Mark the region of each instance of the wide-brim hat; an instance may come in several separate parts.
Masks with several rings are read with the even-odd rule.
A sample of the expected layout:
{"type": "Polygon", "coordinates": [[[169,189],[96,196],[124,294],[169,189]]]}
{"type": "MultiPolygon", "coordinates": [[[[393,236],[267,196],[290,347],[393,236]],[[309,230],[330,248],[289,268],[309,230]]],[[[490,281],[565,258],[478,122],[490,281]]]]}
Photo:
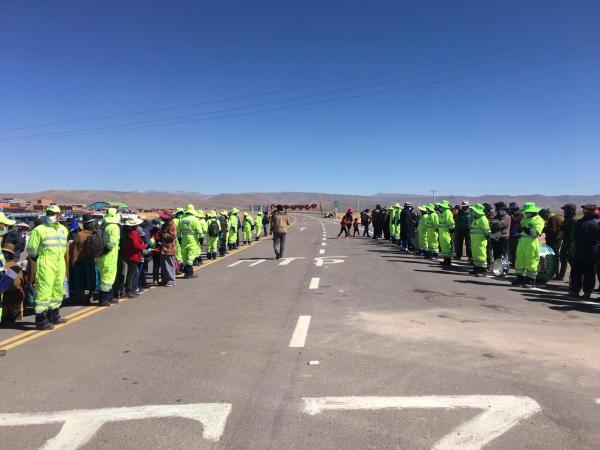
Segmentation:
{"type": "Polygon", "coordinates": [[[216,218],[217,216],[217,212],[213,210],[209,212],[208,215],[209,218],[216,218]]]}
{"type": "Polygon", "coordinates": [[[480,215],[484,215],[485,214],[485,210],[483,205],[481,203],[477,203],[471,206],[470,205],[470,209],[474,211],[473,212],[480,215]]]}
{"type": "Polygon", "coordinates": [[[159,218],[163,220],[170,220],[173,218],[173,214],[169,211],[163,211],[159,214],[159,218]]]}
{"type": "Polygon", "coordinates": [[[425,205],[419,205],[418,208],[420,211],[425,212],[426,210],[426,209],[425,205]]]}
{"type": "Polygon", "coordinates": [[[496,202],[494,205],[496,209],[508,209],[508,207],[505,202],[501,201],[500,202],[496,202]]]}
{"type": "Polygon", "coordinates": [[[1,251],[4,252],[9,253],[13,255],[15,255],[15,251],[14,250],[15,247],[13,243],[6,243],[2,246],[1,251]]]}
{"type": "Polygon", "coordinates": [[[0,224],[9,225],[13,225],[16,223],[15,221],[8,218],[4,213],[0,212],[0,224]]]}
{"type": "Polygon", "coordinates": [[[435,207],[434,205],[430,203],[430,204],[425,205],[425,207],[427,210],[427,211],[431,212],[435,212],[435,207]]]}
{"type": "Polygon", "coordinates": [[[24,222],[19,222],[15,224],[15,227],[28,228],[28,229],[31,228],[30,225],[24,222]]]}
{"type": "Polygon", "coordinates": [[[189,206],[185,208],[184,213],[185,214],[190,214],[196,216],[198,215],[196,211],[193,207],[193,206],[190,208],[191,205],[187,205],[189,206]]]}
{"type": "Polygon", "coordinates": [[[594,211],[598,210],[598,206],[595,204],[586,204],[581,206],[583,210],[590,211],[594,211]]]}
{"type": "Polygon", "coordinates": [[[470,202],[468,201],[462,201],[461,204],[462,207],[466,206],[470,206],[470,202]]]}
{"type": "Polygon", "coordinates": [[[542,208],[537,207],[535,203],[533,202],[525,202],[521,210],[521,213],[539,213],[541,209],[542,208]]]}
{"type": "Polygon", "coordinates": [[[448,208],[447,209],[451,208],[451,205],[450,205],[448,200],[443,200],[439,202],[438,201],[437,206],[444,208],[448,208]]]}
{"type": "Polygon", "coordinates": [[[567,210],[572,211],[576,211],[577,209],[576,205],[573,203],[568,203],[561,207],[562,210],[567,211],[567,210]]]}
{"type": "Polygon", "coordinates": [[[143,223],[143,220],[137,217],[129,217],[124,223],[125,226],[132,227],[137,226],[143,223]]]}

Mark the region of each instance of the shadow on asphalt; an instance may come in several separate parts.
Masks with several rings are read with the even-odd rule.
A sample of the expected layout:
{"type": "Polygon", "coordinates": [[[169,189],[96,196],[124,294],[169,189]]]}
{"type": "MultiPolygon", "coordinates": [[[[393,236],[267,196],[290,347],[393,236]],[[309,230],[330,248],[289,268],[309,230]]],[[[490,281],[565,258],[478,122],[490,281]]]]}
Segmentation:
{"type": "MultiPolygon", "coordinates": [[[[538,284],[538,288],[551,292],[542,292],[535,290],[514,288],[508,283],[509,279],[491,278],[482,278],[474,279],[457,279],[451,280],[455,283],[497,287],[520,293],[526,301],[549,305],[549,309],[563,312],[574,311],[585,313],[600,314],[600,299],[597,304],[584,303],[583,299],[578,300],[567,298],[568,286],[552,284],[538,284]]],[[[404,253],[397,247],[390,247],[390,242],[383,240],[371,240],[370,245],[375,244],[386,247],[374,249],[367,249],[368,252],[380,253],[389,262],[397,262],[405,264],[417,264],[432,269],[412,269],[415,272],[449,275],[469,276],[470,265],[463,265],[449,269],[445,269],[433,262],[418,255],[404,253]]]]}

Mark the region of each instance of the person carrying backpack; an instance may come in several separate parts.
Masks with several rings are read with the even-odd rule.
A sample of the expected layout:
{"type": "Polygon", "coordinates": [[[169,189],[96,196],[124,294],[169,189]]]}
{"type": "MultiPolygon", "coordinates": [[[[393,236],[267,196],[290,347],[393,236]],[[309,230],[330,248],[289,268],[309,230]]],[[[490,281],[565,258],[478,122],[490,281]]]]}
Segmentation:
{"type": "Polygon", "coordinates": [[[96,258],[102,255],[104,244],[102,237],[102,230],[99,229],[96,220],[92,217],[84,218],[83,229],[76,234],[69,248],[69,290],[71,297],[88,304],[92,296],[97,289],[96,264],[96,258]]]}
{"type": "Polygon", "coordinates": [[[219,242],[219,238],[221,231],[221,225],[218,220],[216,211],[213,210],[208,213],[207,228],[206,238],[207,246],[207,259],[215,260],[217,257],[218,246],[219,242]]]}

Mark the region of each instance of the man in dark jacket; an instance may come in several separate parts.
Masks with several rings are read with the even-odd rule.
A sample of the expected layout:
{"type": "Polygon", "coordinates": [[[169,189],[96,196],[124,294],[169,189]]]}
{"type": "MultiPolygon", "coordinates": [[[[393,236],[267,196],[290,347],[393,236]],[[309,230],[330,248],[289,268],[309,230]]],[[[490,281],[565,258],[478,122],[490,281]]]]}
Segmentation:
{"type": "Polygon", "coordinates": [[[556,260],[557,262],[555,268],[554,279],[559,278],[560,268],[560,250],[562,245],[563,237],[561,226],[563,221],[561,217],[551,213],[550,209],[542,209],[539,214],[543,218],[546,223],[543,231],[545,234],[545,241],[553,250],[556,256],[556,260]]]}
{"type": "Polygon", "coordinates": [[[560,269],[557,280],[563,280],[566,274],[567,266],[570,262],[572,258],[573,244],[573,235],[576,222],[576,205],[571,203],[572,204],[566,204],[561,208],[564,212],[564,219],[561,225],[561,230],[563,239],[560,251],[560,269]]]}
{"type": "Polygon", "coordinates": [[[576,222],[574,229],[573,256],[571,263],[572,267],[570,277],[569,295],[578,299],[583,288],[583,298],[590,298],[592,292],[594,288],[596,275],[595,271],[600,249],[600,213],[596,205],[589,204],[582,206],[584,216],[576,222]]]}
{"type": "Polygon", "coordinates": [[[382,211],[383,219],[383,230],[382,230],[385,240],[389,240],[391,239],[390,226],[391,213],[392,209],[388,210],[384,208],[382,211]]]}
{"type": "Polygon", "coordinates": [[[363,237],[370,237],[369,230],[369,226],[371,221],[371,217],[369,214],[369,209],[364,209],[366,210],[362,211],[360,215],[361,219],[361,224],[364,228],[363,233],[363,237]]]}
{"type": "Polygon", "coordinates": [[[454,239],[456,258],[458,260],[462,259],[463,251],[463,246],[466,246],[466,254],[469,260],[471,257],[470,228],[473,218],[473,214],[468,201],[463,201],[455,219],[455,230],[454,239]]]}
{"type": "Polygon", "coordinates": [[[509,241],[509,258],[510,262],[513,267],[515,266],[518,243],[521,233],[521,229],[520,222],[523,217],[520,212],[520,208],[518,204],[514,202],[509,202],[509,214],[511,218],[511,223],[509,241]]]}
{"type": "Polygon", "coordinates": [[[490,220],[491,234],[491,238],[493,249],[493,255],[494,259],[503,258],[508,262],[508,244],[510,232],[511,218],[508,213],[508,208],[505,202],[498,202],[494,204],[496,214],[494,218],[490,220]]]}
{"type": "Polygon", "coordinates": [[[373,239],[378,239],[382,237],[383,218],[383,214],[381,206],[378,203],[373,211],[372,210],[371,218],[374,230],[373,239]]]}
{"type": "Polygon", "coordinates": [[[413,211],[413,207],[411,203],[407,202],[406,201],[400,214],[400,239],[401,249],[406,252],[414,249],[415,232],[416,222],[416,217],[413,211]]]}
{"type": "Polygon", "coordinates": [[[13,244],[14,258],[18,262],[20,258],[20,254],[25,250],[26,240],[25,233],[29,230],[29,226],[24,223],[17,223],[12,227],[4,237],[3,242],[5,244],[13,244]]]}

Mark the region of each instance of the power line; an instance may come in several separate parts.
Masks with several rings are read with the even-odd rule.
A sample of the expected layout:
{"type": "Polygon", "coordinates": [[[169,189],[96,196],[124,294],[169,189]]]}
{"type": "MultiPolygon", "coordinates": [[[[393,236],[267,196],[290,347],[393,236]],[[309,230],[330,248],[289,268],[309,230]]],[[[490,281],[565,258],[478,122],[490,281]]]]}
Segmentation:
{"type": "Polygon", "coordinates": [[[86,133],[94,131],[112,130],[119,131],[125,127],[127,128],[180,120],[225,113],[252,108],[257,108],[295,101],[336,94],[387,84],[394,83],[401,81],[433,75],[449,71],[463,69],[519,56],[530,54],[533,52],[529,51],[506,57],[493,58],[477,62],[459,65],[422,73],[416,74],[354,86],[333,90],[317,93],[269,101],[256,104],[237,106],[210,111],[164,118],[95,127],[84,129],[49,132],[18,136],[4,138],[0,140],[11,139],[22,139],[44,137],[59,137],[63,135],[68,136],[78,133],[86,133]]]}
{"type": "MultiPolygon", "coordinates": [[[[325,86],[350,81],[406,71],[443,64],[466,59],[470,59],[500,53],[513,52],[521,47],[512,47],[508,48],[460,56],[446,59],[435,62],[421,64],[383,71],[375,72],[332,80],[316,83],[244,95],[193,103],[120,113],[110,114],[79,119],[70,120],[41,124],[36,124],[18,127],[4,128],[0,128],[0,132],[13,131],[26,129],[39,128],[101,120],[175,110],[228,102],[249,99],[258,97],[278,94],[305,89],[325,86]]],[[[528,53],[536,53],[556,48],[561,46],[554,46],[530,51],[528,53]]]]}
{"type": "Polygon", "coordinates": [[[570,60],[585,58],[591,56],[599,56],[600,52],[596,51],[589,54],[550,60],[505,68],[474,74],[460,76],[402,87],[376,91],[348,96],[303,103],[240,113],[206,118],[155,124],[106,130],[85,130],[75,131],[69,134],[59,134],[51,135],[43,134],[1,139],[0,142],[5,142],[13,139],[36,138],[54,138],[80,136],[108,133],[118,131],[126,131],[177,125],[229,118],[238,117],[297,108],[320,104],[329,103],[383,94],[397,92],[422,87],[433,86],[455,81],[492,75],[500,73],[526,69],[532,67],[558,63],[570,60]]]}

